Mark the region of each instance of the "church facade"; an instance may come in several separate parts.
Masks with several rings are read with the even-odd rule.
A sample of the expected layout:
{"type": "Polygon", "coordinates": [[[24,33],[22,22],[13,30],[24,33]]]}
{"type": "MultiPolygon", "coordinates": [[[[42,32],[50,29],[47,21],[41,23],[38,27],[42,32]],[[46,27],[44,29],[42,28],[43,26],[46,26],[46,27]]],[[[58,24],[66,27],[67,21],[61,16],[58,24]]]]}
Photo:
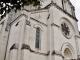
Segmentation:
{"type": "Polygon", "coordinates": [[[69,0],[45,0],[41,1],[41,5],[42,3],[41,9],[37,9],[37,7],[33,7],[32,5],[22,7],[20,11],[19,9],[16,13],[13,8],[9,14],[7,14],[7,16],[0,20],[0,60],[80,60],[80,36],[77,23],[78,21],[75,16],[75,11],[74,7],[69,0]]]}

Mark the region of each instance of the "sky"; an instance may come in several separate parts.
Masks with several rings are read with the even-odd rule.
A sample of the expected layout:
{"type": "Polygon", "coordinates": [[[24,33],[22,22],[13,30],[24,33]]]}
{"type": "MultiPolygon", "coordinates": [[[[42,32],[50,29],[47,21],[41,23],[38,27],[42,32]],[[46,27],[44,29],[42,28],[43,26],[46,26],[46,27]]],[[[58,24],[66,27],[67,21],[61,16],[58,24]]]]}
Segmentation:
{"type": "Polygon", "coordinates": [[[75,7],[75,12],[77,20],[78,18],[78,24],[79,30],[80,32],[80,0],[70,0],[74,7],[75,7]]]}

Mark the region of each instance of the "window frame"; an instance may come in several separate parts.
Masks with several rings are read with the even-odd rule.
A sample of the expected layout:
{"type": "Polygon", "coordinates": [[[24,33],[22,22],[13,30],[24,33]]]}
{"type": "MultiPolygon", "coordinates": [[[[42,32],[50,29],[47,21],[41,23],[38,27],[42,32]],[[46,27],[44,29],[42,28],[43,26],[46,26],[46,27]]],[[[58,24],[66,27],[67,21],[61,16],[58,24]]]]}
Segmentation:
{"type": "Polygon", "coordinates": [[[62,0],[62,7],[64,10],[64,0],[62,0]]]}
{"type": "Polygon", "coordinates": [[[41,49],[41,28],[39,27],[36,28],[36,33],[35,44],[35,48],[39,50],[41,49]],[[37,38],[38,35],[37,34],[37,29],[39,29],[39,37],[37,38]],[[37,42],[38,44],[40,46],[37,47],[37,42]],[[38,39],[38,43],[37,40],[37,39],[38,39]]]}

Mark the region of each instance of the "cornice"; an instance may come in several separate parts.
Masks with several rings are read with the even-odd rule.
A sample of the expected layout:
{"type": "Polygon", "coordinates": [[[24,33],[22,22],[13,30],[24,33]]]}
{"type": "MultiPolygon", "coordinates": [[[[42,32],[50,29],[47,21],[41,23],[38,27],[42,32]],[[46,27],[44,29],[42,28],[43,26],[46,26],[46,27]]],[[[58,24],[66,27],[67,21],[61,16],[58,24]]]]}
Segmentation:
{"type": "Polygon", "coordinates": [[[8,24],[12,25],[12,24],[16,21],[20,19],[21,17],[25,16],[26,18],[26,15],[24,14],[22,14],[20,15],[8,24]]]}
{"type": "MultiPolygon", "coordinates": [[[[50,51],[46,52],[48,53],[43,53],[32,50],[29,45],[25,44],[22,44],[22,46],[21,50],[25,50],[24,49],[28,50],[32,53],[39,54],[40,55],[49,56],[50,55],[50,51]]],[[[61,56],[64,60],[64,57],[61,52],[54,50],[53,50],[51,55],[56,55],[61,56]]],[[[75,59],[69,59],[72,60],[77,60],[75,59]]]]}
{"type": "Polygon", "coordinates": [[[52,55],[57,55],[62,57],[63,59],[64,57],[61,52],[53,50],[52,55]]]}
{"type": "Polygon", "coordinates": [[[29,45],[25,44],[22,44],[22,46],[21,50],[27,49],[28,50],[33,53],[41,55],[48,56],[49,54],[49,52],[45,53],[37,52],[31,49],[29,45]]]}
{"type": "Polygon", "coordinates": [[[80,36],[76,35],[74,36],[80,38],[80,36]]]}
{"type": "Polygon", "coordinates": [[[47,27],[48,25],[42,22],[41,22],[38,20],[31,17],[30,16],[31,19],[47,27]]]}
{"type": "Polygon", "coordinates": [[[55,26],[59,28],[61,26],[56,25],[58,24],[52,23],[51,26],[55,26]]]}
{"type": "Polygon", "coordinates": [[[53,4],[54,6],[55,7],[67,15],[76,21],[79,21],[76,19],[77,18],[73,16],[60,7],[56,4],[56,3],[52,2],[50,4],[45,7],[45,9],[49,9],[53,4]]]}
{"type": "Polygon", "coordinates": [[[70,5],[73,7],[74,10],[75,8],[70,1],[71,0],[68,0],[70,5]]]}
{"type": "Polygon", "coordinates": [[[33,9],[31,10],[23,9],[21,9],[26,11],[29,12],[33,12],[37,11],[48,10],[47,8],[42,8],[40,9],[33,9]]]}

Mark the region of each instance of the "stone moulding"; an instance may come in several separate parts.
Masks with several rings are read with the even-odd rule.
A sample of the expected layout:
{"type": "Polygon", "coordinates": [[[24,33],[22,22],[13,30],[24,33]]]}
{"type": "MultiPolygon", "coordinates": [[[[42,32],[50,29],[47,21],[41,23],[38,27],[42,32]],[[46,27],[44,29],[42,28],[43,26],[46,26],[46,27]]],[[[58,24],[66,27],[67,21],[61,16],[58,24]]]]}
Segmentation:
{"type": "Polygon", "coordinates": [[[44,23],[39,21],[40,20],[33,19],[35,18],[30,17],[31,19],[47,27],[48,25],[44,23]]]}
{"type": "Polygon", "coordinates": [[[53,50],[52,55],[57,55],[62,56],[63,59],[64,57],[61,52],[53,50]]]}
{"type": "Polygon", "coordinates": [[[10,49],[10,50],[17,49],[18,49],[18,44],[13,44],[11,48],[10,49]]]}
{"type": "MultiPolygon", "coordinates": [[[[37,52],[31,49],[29,45],[25,44],[22,44],[21,50],[27,49],[28,50],[33,53],[41,55],[48,56],[50,55],[50,51],[49,51],[46,53],[37,52]]],[[[64,57],[61,52],[54,50],[52,51],[52,55],[57,55],[62,57],[63,59],[64,57]]],[[[18,49],[18,44],[13,44],[11,48],[10,49],[10,50],[17,49],[18,49]]],[[[77,60],[75,59],[70,59],[73,60],[77,60]]]]}
{"type": "MultiPolygon", "coordinates": [[[[56,55],[60,56],[64,59],[65,59],[61,52],[53,50],[52,55],[56,55]]],[[[72,60],[78,60],[76,59],[69,59],[72,60]]]]}
{"type": "Polygon", "coordinates": [[[26,44],[22,44],[22,46],[21,50],[26,49],[30,50],[30,46],[26,44]]]}
{"type": "Polygon", "coordinates": [[[56,25],[58,24],[52,23],[51,26],[55,26],[59,28],[61,26],[56,25]]]}
{"type": "Polygon", "coordinates": [[[48,56],[49,55],[49,51],[46,53],[37,52],[31,49],[29,45],[25,44],[22,44],[22,46],[21,50],[27,49],[28,50],[33,53],[41,55],[48,56]]]}

